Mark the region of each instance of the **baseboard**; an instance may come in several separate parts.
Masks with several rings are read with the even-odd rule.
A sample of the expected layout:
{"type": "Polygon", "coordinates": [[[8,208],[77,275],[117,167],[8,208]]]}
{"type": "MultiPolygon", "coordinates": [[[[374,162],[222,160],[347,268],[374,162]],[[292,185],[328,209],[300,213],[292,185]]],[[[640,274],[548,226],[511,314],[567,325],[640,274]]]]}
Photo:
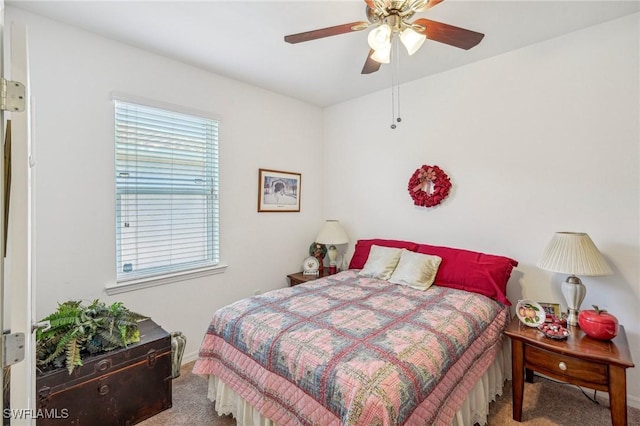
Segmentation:
{"type": "MultiPolygon", "coordinates": [[[[632,396],[631,396],[627,394],[627,405],[630,407],[637,408],[635,409],[640,409],[640,398],[632,396]]],[[[604,400],[608,401],[609,399],[609,394],[606,392],[599,392],[598,394],[598,398],[602,398],[604,400]]]]}
{"type": "Polygon", "coordinates": [[[192,352],[183,354],[182,363],[182,365],[184,365],[194,361],[198,359],[198,355],[199,353],[198,351],[194,351],[192,352]]]}
{"type": "Polygon", "coordinates": [[[640,409],[640,398],[627,395],[627,402],[628,406],[635,408],[640,409]]]}

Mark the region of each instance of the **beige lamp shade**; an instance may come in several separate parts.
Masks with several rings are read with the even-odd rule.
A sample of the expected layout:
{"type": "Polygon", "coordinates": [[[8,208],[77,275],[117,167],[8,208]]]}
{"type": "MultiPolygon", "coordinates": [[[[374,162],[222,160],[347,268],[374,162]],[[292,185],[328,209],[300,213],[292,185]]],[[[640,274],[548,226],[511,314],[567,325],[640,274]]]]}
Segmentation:
{"type": "Polygon", "coordinates": [[[338,220],[327,220],[319,233],[316,238],[316,242],[323,244],[330,245],[344,244],[349,242],[349,238],[343,228],[340,224],[338,220]]]}
{"type": "Polygon", "coordinates": [[[337,220],[327,220],[316,238],[316,242],[327,245],[329,245],[328,254],[331,266],[335,266],[338,253],[335,246],[339,244],[345,244],[349,242],[349,239],[344,229],[337,220]]]}
{"type": "Polygon", "coordinates": [[[570,274],[571,275],[594,276],[607,275],[612,274],[610,267],[591,239],[586,233],[566,232],[556,232],[537,264],[539,268],[554,272],[570,274]]]}

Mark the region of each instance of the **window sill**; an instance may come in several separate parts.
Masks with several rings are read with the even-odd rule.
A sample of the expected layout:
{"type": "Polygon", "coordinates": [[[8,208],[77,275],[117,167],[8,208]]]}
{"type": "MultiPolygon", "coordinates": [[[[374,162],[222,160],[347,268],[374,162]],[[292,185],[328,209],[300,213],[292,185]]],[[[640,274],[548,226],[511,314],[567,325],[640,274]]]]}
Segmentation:
{"type": "Polygon", "coordinates": [[[105,290],[108,295],[112,295],[163,285],[170,284],[181,281],[198,278],[206,276],[224,273],[228,265],[224,264],[187,271],[180,272],[176,273],[125,281],[119,283],[106,285],[105,290]]]}

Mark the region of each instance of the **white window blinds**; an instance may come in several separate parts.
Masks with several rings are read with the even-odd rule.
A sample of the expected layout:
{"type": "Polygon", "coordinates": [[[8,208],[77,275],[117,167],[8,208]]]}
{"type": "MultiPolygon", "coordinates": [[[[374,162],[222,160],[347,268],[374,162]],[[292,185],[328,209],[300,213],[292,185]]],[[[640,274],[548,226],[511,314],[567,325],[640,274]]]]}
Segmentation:
{"type": "Polygon", "coordinates": [[[117,276],[119,282],[212,266],[219,263],[218,146],[218,124],[216,120],[115,100],[115,152],[117,276]]]}

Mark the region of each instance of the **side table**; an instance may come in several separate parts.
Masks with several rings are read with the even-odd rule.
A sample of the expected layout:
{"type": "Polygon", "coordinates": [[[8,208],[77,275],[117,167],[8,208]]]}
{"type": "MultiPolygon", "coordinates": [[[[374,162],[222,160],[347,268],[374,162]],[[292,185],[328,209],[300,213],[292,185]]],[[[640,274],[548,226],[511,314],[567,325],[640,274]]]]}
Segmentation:
{"type": "Polygon", "coordinates": [[[613,426],[627,426],[626,369],[634,366],[624,328],[620,326],[618,335],[610,341],[597,340],[587,336],[579,327],[569,326],[571,334],[567,339],[557,340],[546,337],[536,328],[527,326],[521,323],[515,316],[505,332],[512,340],[513,410],[513,420],[521,421],[525,377],[528,382],[533,382],[533,371],[537,371],[544,375],[554,379],[596,390],[609,392],[612,422],[613,426]]]}
{"type": "Polygon", "coordinates": [[[300,284],[320,278],[324,276],[329,276],[329,268],[324,267],[319,275],[304,275],[302,271],[301,272],[293,273],[286,276],[289,280],[289,286],[293,287],[294,286],[300,284]]]}

